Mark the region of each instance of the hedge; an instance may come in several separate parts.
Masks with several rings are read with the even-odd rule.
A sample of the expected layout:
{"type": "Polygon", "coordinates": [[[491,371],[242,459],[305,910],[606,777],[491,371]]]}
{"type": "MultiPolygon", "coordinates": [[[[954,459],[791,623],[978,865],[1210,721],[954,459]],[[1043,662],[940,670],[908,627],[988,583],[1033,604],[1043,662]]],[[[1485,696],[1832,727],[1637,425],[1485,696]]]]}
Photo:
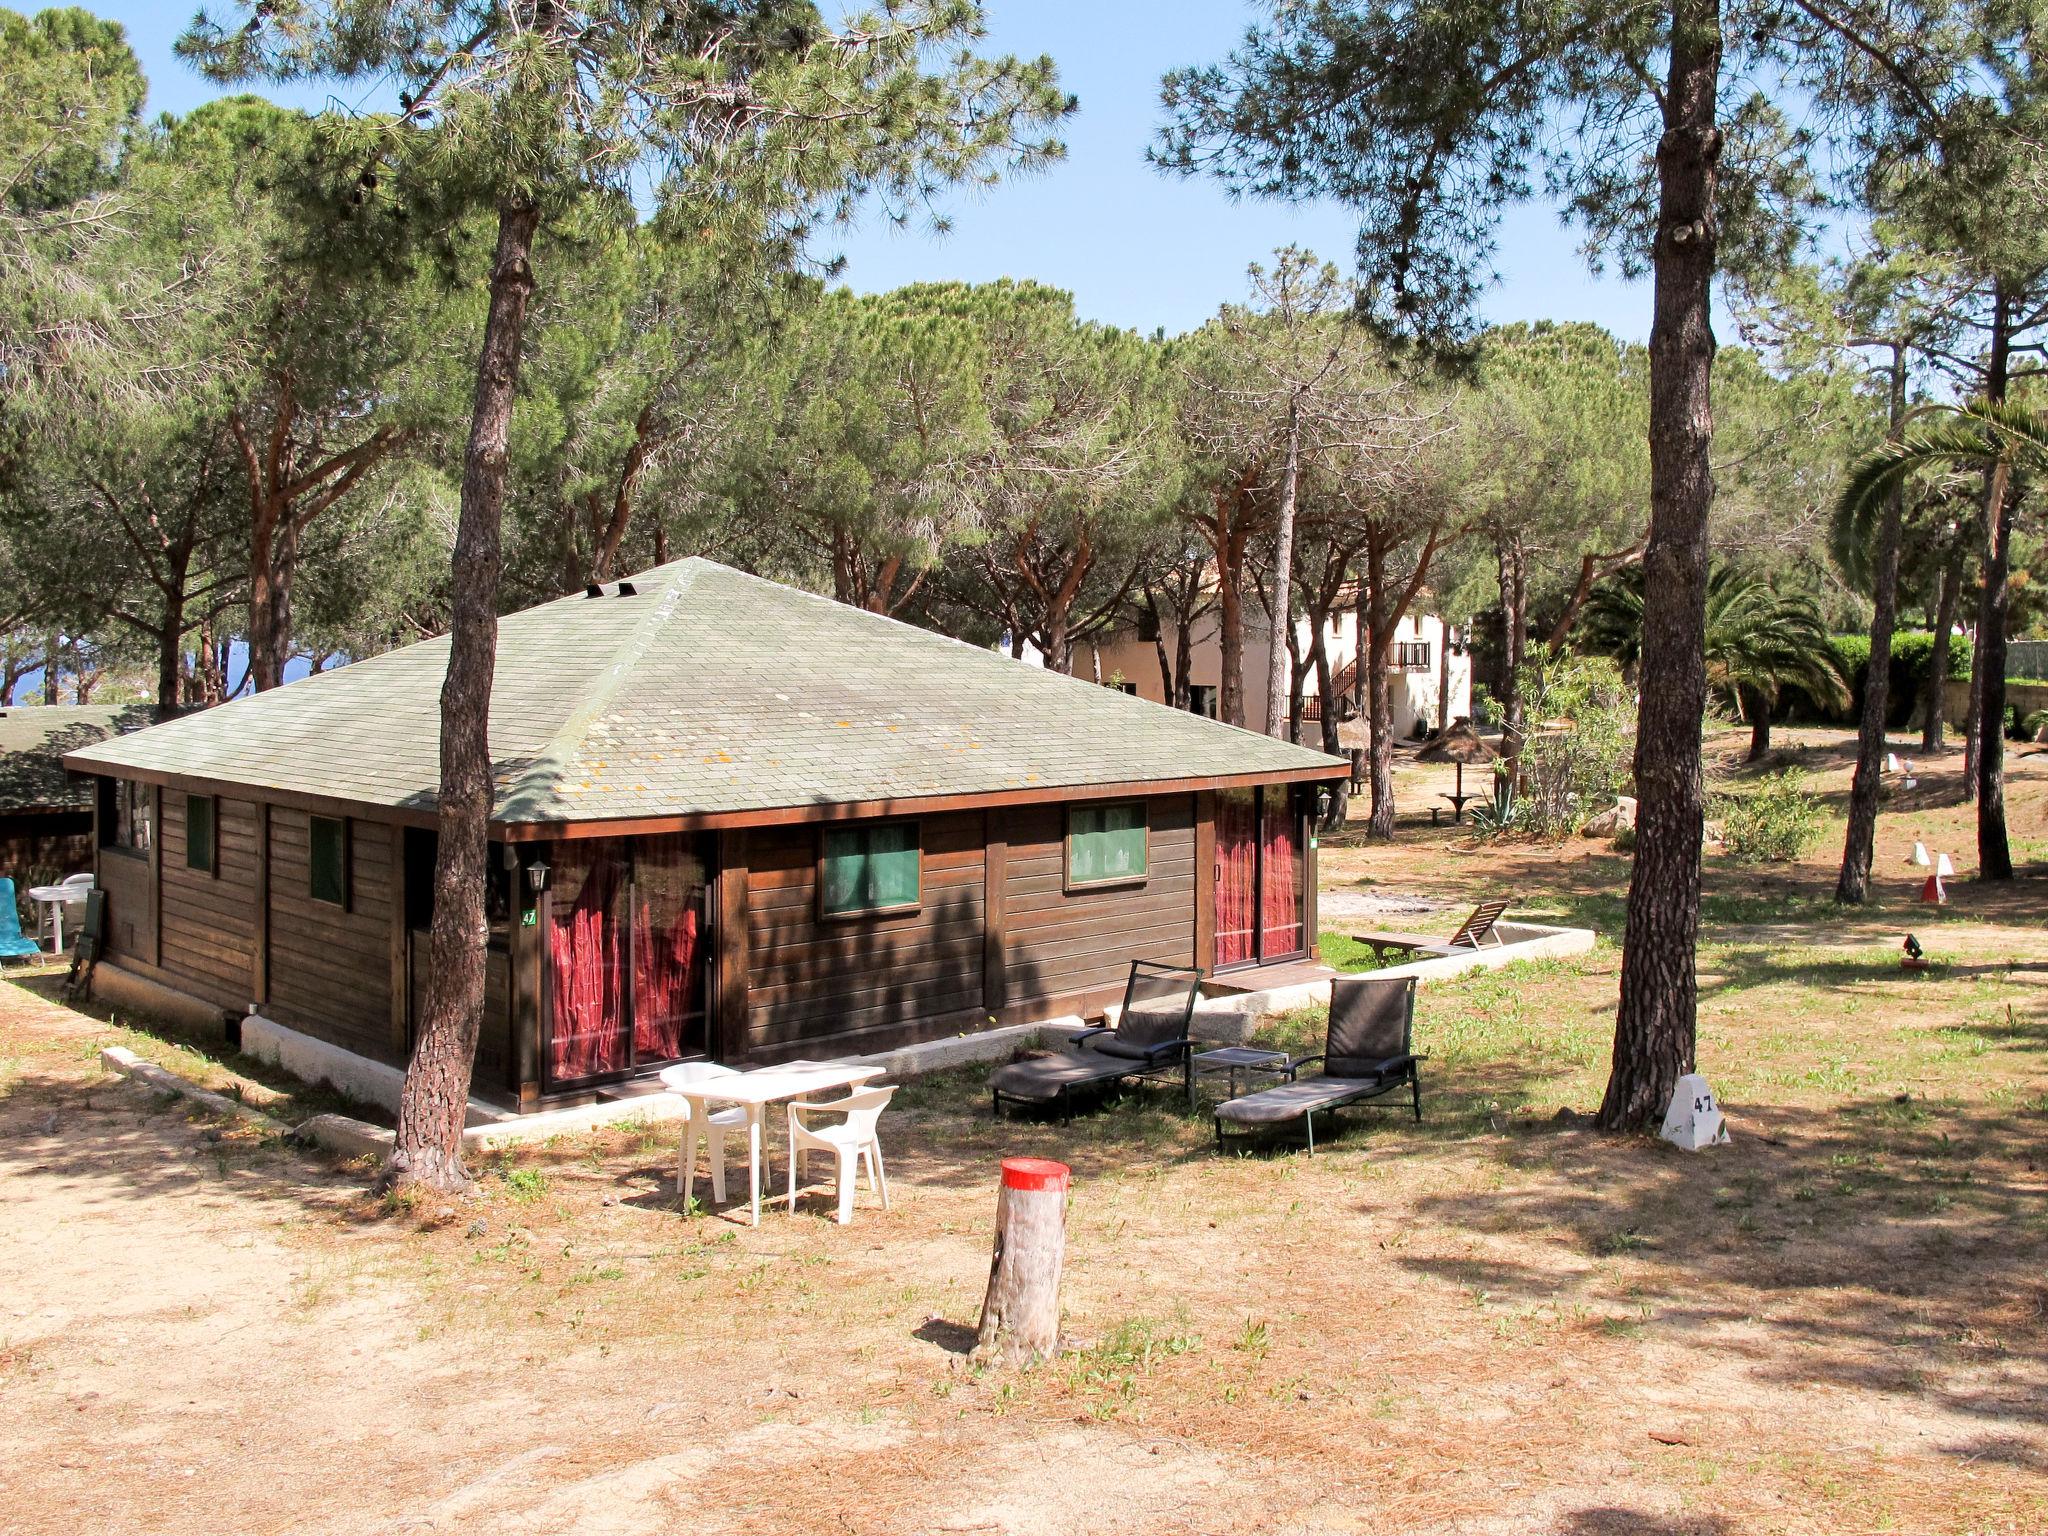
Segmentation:
{"type": "MultiPolygon", "coordinates": [[[[1915,712],[1934,651],[1934,634],[1923,631],[1900,631],[1893,635],[1889,672],[1887,727],[1895,730],[1904,727],[1915,712]]],[[[1832,636],[1830,644],[1851,682],[1852,701],[1847,710],[1820,708],[1800,691],[1787,689],[1782,713],[1792,717],[1852,726],[1860,720],[1867,678],[1870,642],[1867,633],[1832,636]]],[[[1971,671],[1972,643],[1968,635],[1951,634],[1949,678],[1966,682],[1971,671]]]]}

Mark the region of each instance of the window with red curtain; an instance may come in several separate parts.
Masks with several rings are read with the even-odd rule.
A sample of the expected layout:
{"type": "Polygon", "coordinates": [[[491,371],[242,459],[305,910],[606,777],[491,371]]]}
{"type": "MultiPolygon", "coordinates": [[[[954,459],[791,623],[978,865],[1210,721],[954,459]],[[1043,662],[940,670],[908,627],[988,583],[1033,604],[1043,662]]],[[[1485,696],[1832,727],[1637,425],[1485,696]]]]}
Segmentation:
{"type": "Polygon", "coordinates": [[[1262,828],[1263,865],[1260,897],[1261,955],[1268,959],[1300,953],[1305,949],[1299,822],[1290,791],[1284,786],[1267,786],[1263,791],[1262,828]]]}
{"type": "Polygon", "coordinates": [[[702,1050],[704,1042],[704,961],[701,912],[708,873],[690,838],[681,835],[639,839],[634,846],[633,911],[633,1025],[635,1065],[663,1061],[702,1050]]]}
{"type": "Polygon", "coordinates": [[[624,1070],[628,1063],[624,986],[624,933],[620,910],[626,887],[626,867],[620,843],[609,839],[571,841],[560,845],[553,871],[553,917],[547,933],[552,995],[547,1067],[551,1082],[571,1082],[624,1070]]]}
{"type": "Polygon", "coordinates": [[[1216,798],[1216,966],[1221,967],[1251,961],[1256,954],[1258,826],[1255,792],[1251,790],[1221,790],[1216,798]]]}

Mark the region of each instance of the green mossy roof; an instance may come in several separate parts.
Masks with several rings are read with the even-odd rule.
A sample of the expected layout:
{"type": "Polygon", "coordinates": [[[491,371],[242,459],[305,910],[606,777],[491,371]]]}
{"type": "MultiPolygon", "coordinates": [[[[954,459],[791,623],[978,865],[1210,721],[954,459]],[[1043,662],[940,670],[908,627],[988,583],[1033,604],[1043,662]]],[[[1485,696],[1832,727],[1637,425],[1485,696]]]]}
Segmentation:
{"type": "MultiPolygon", "coordinates": [[[[801,808],[847,803],[1343,768],[1341,760],[1069,677],[694,557],[631,577],[637,595],[562,598],[501,619],[491,717],[498,822],[550,823],[801,808]]],[[[438,701],[449,648],[445,637],[407,647],[72,754],[71,766],[88,772],[133,769],[394,808],[431,808],[438,779],[438,701]]]]}

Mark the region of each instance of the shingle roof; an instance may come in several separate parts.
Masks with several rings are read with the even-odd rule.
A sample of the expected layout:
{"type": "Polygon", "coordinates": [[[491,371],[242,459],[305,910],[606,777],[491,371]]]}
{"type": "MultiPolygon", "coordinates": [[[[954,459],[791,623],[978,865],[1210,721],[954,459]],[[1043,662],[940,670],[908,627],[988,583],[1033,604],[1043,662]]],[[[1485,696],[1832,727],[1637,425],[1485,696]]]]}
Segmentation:
{"type": "MultiPolygon", "coordinates": [[[[500,823],[543,823],[704,814],[1121,783],[1343,769],[1341,760],[1095,685],[693,557],[630,578],[637,595],[562,598],[502,619],[490,723],[500,823]]],[[[438,700],[449,648],[445,638],[420,643],[73,754],[72,767],[100,771],[129,768],[390,807],[432,807],[438,778],[438,700]]]]}
{"type": "Polygon", "coordinates": [[[0,813],[90,809],[92,802],[90,782],[66,773],[64,754],[145,726],[157,719],[155,706],[145,704],[50,706],[0,706],[0,813]]]}

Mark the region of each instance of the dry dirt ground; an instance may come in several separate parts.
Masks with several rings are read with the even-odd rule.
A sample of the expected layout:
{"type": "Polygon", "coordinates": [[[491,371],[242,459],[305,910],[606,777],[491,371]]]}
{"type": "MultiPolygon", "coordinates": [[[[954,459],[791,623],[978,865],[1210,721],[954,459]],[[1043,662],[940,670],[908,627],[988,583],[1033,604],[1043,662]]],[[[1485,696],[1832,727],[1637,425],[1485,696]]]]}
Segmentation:
{"type": "MultiPolygon", "coordinates": [[[[99,1070],[97,1047],[119,1040],[221,1083],[234,1074],[120,1025],[55,1006],[43,981],[0,987],[0,1532],[1231,1532],[1548,1533],[1564,1536],[2048,1532],[2048,827],[2048,757],[2014,766],[2022,880],[2001,893],[1961,884],[1944,912],[1910,906],[1904,847],[1917,834],[1968,853],[1941,764],[1882,831],[1883,908],[1835,916],[1826,855],[1763,874],[1709,858],[1700,1056],[1730,1110],[1735,1142],[1700,1156],[1587,1128],[1603,1080],[1619,950],[1425,990],[1426,1121],[1379,1115],[1323,1150],[1215,1158],[1203,1122],[1143,1093],[1067,1127],[990,1122],[975,1074],[910,1085],[886,1125],[896,1208],[833,1227],[819,1198],[759,1226],[675,1209],[670,1138],[626,1130],[528,1151],[490,1167],[476,1200],[393,1209],[363,1195],[364,1174],[218,1123],[99,1070]],[[996,1159],[1028,1151],[1075,1165],[1066,1296],[1073,1350],[1024,1375],[979,1374],[960,1353],[985,1283],[996,1159]],[[1909,923],[1941,964],[1925,977],[1900,974],[1894,951],[1909,923]]],[[[1488,849],[1424,821],[1390,849],[1325,844],[1325,887],[1461,903],[1493,887],[1617,932],[1627,863],[1606,848],[1488,849]]],[[[1800,739],[1823,791],[1843,786],[1838,738],[1800,739]]],[[[1274,1037],[1304,1041],[1314,1020],[1272,1020],[1274,1037]]]]}

